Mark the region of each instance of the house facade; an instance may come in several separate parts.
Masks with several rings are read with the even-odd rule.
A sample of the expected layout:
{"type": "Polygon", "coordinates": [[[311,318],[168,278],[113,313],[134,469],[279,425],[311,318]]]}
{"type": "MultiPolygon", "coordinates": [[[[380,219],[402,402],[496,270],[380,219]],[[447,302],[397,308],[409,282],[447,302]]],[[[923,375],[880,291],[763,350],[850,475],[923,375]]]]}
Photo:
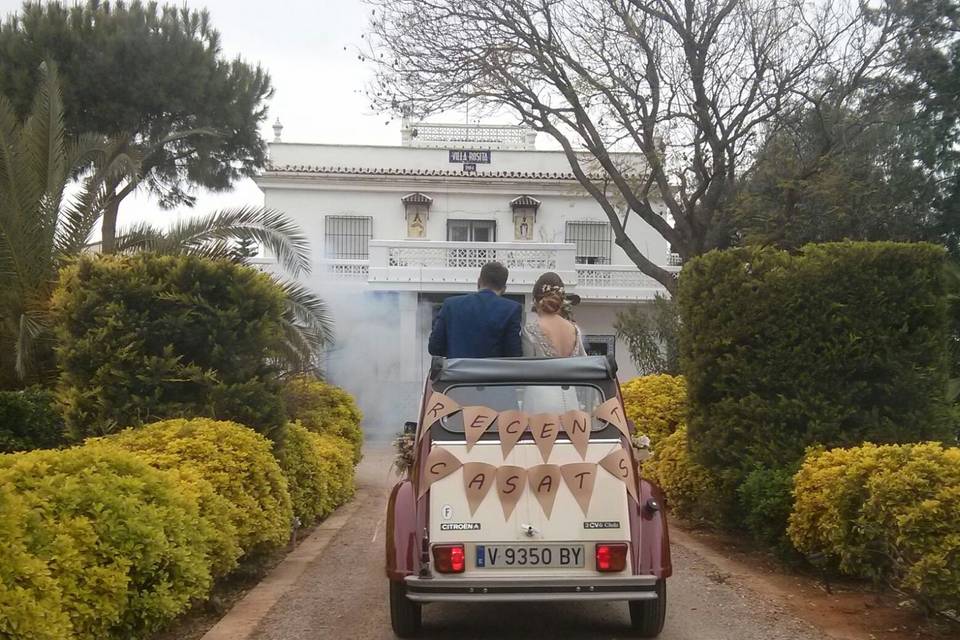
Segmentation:
{"type": "MultiPolygon", "coordinates": [[[[445,297],[475,291],[480,266],[498,259],[510,269],[507,294],[522,302],[528,314],[533,283],[542,272],[554,270],[583,302],[573,310],[591,353],[616,355],[623,380],[637,374],[624,345],[616,340],[613,325],[617,311],[626,305],[666,293],[658,283],[639,272],[615,243],[606,215],[578,183],[563,152],[536,150],[534,133],[520,127],[403,123],[401,146],[372,146],[287,143],[280,140],[280,127],[270,149],[270,166],[257,181],[265,196],[265,206],[284,212],[299,224],[311,242],[314,268],[304,281],[328,302],[337,331],[337,345],[326,364],[330,378],[355,393],[370,419],[391,420],[413,414],[429,360],[426,347],[433,316],[445,297]],[[399,395],[388,402],[383,393],[399,395]]],[[[640,250],[661,265],[671,264],[670,248],[663,238],[636,216],[631,216],[626,229],[640,250]]],[[[624,154],[617,161],[641,165],[639,156],[624,154]]],[[[581,166],[592,175],[586,158],[581,166]]]]}

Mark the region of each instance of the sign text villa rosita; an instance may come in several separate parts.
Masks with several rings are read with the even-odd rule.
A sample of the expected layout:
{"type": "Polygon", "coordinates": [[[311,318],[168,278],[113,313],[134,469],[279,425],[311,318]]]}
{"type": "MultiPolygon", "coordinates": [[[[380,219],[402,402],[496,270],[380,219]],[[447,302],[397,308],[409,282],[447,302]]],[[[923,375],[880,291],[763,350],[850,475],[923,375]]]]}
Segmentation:
{"type": "Polygon", "coordinates": [[[488,150],[449,150],[449,163],[474,163],[489,164],[491,161],[491,152],[488,150]]]}

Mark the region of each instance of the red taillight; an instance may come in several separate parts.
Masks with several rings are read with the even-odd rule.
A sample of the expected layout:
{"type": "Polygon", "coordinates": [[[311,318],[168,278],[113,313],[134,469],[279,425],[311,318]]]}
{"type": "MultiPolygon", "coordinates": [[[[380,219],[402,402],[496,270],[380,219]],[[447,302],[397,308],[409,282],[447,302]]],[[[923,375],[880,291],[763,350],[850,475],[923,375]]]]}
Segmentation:
{"type": "Polygon", "coordinates": [[[463,545],[435,545],[433,549],[434,565],[436,570],[440,573],[462,573],[465,568],[465,554],[463,545]]]}
{"type": "Polygon", "coordinates": [[[628,545],[624,543],[618,543],[614,544],[600,544],[596,545],[596,569],[601,572],[618,572],[623,571],[626,565],[626,561],[628,549],[628,545]]]}

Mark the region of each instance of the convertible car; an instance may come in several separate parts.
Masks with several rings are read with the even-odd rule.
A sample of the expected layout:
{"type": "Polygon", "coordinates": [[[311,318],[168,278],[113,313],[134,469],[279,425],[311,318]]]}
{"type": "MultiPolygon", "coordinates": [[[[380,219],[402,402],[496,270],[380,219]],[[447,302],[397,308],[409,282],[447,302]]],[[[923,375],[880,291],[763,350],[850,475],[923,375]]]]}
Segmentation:
{"type": "Polygon", "coordinates": [[[630,437],[634,427],[625,419],[614,360],[600,357],[554,359],[434,359],[425,387],[418,421],[407,423],[406,430],[416,436],[413,470],[393,488],[387,507],[386,565],[393,631],[400,638],[414,637],[420,630],[423,604],[448,602],[489,603],[493,602],[626,601],[634,637],[655,637],[662,631],[666,613],[666,580],[672,573],[666,520],[659,488],[639,476],[630,437]]]}

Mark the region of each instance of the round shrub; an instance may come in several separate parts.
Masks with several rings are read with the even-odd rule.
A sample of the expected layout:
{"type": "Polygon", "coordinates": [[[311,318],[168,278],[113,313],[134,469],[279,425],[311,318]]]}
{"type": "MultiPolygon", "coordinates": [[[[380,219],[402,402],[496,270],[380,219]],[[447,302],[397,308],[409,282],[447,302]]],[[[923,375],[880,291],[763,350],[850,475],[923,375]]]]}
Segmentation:
{"type": "Polygon", "coordinates": [[[23,521],[24,544],[31,555],[46,562],[50,576],[56,581],[63,611],[69,616],[74,638],[85,640],[144,637],[187,609],[192,601],[206,594],[212,582],[209,566],[208,523],[200,516],[197,503],[182,495],[174,476],[154,469],[132,454],[96,446],[57,451],[39,451],[0,457],[0,485],[8,485],[22,500],[27,513],[23,521]]]}
{"type": "Polygon", "coordinates": [[[281,545],[288,541],[292,519],[292,510],[286,480],[271,450],[271,441],[252,430],[236,423],[198,418],[162,421],[137,429],[129,429],[105,439],[107,443],[134,453],[152,466],[162,469],[191,469],[212,485],[217,494],[229,503],[229,520],[233,523],[240,549],[247,553],[281,545]]]}
{"type": "Polygon", "coordinates": [[[0,453],[6,453],[45,448],[54,448],[65,444],[66,440],[63,420],[55,405],[55,398],[50,391],[38,387],[19,391],[0,391],[0,453]]]}
{"type": "Polygon", "coordinates": [[[635,423],[637,434],[649,436],[653,447],[685,423],[686,386],[684,377],[664,374],[637,377],[622,385],[621,390],[627,417],[635,423]]]}
{"type": "Polygon", "coordinates": [[[287,426],[282,446],[278,452],[277,458],[287,480],[294,515],[305,525],[313,522],[321,516],[328,489],[326,479],[323,474],[321,455],[313,434],[297,423],[287,426]]]}
{"type": "Polygon", "coordinates": [[[793,505],[793,477],[796,469],[776,468],[772,469],[758,468],[747,475],[743,482],[737,489],[737,494],[740,505],[741,522],[757,541],[775,548],[787,554],[791,548],[786,536],[788,521],[793,505]]]}
{"type": "Polygon", "coordinates": [[[59,587],[44,561],[31,555],[27,550],[22,526],[26,513],[23,503],[4,484],[0,484],[0,547],[4,550],[0,557],[0,637],[22,640],[61,640],[72,636],[70,621],[62,607],[59,587]]]}
{"type": "Polygon", "coordinates": [[[286,381],[283,390],[283,397],[286,409],[290,419],[298,421],[307,429],[315,433],[335,435],[349,441],[353,447],[353,459],[355,463],[360,461],[363,436],[361,429],[362,415],[353,397],[343,389],[308,376],[296,376],[286,381]]]}
{"type": "Polygon", "coordinates": [[[643,475],[660,486],[664,490],[668,505],[672,513],[690,520],[713,523],[721,520],[725,512],[725,501],[721,499],[720,481],[708,470],[691,459],[688,447],[686,426],[681,426],[654,447],[652,458],[644,463],[642,471],[643,475]]]}
{"type": "Polygon", "coordinates": [[[787,534],[798,549],[805,554],[823,554],[844,573],[890,582],[911,593],[932,610],[960,609],[960,447],[945,448],[936,442],[912,445],[864,445],[856,448],[812,451],[807,456],[795,479],[795,502],[787,534]]]}
{"type": "Polygon", "coordinates": [[[322,473],[327,487],[321,517],[327,515],[337,507],[345,503],[353,496],[355,491],[354,470],[354,456],[355,450],[351,443],[344,439],[336,436],[324,434],[311,434],[318,450],[320,455],[322,473]]]}
{"type": "Polygon", "coordinates": [[[189,256],[140,255],[84,256],[73,266],[63,270],[52,303],[58,345],[57,354],[61,370],[57,392],[69,432],[77,439],[168,418],[205,417],[237,421],[270,436],[287,422],[279,394],[280,382],[270,358],[287,352],[284,292],[265,274],[232,262],[189,256]]]}

